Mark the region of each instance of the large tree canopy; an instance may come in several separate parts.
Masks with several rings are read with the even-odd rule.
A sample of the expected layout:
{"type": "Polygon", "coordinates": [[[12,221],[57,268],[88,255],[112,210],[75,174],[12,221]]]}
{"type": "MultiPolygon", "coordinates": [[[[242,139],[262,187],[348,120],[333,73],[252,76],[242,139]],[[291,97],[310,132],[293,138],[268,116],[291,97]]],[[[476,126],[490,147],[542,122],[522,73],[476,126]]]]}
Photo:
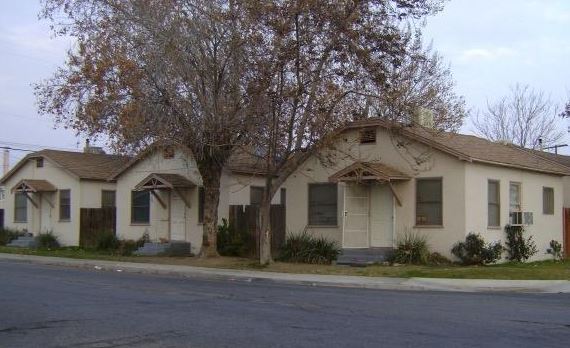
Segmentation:
{"type": "Polygon", "coordinates": [[[78,45],[70,51],[66,64],[49,79],[38,85],[36,92],[41,112],[55,116],[56,122],[88,134],[106,134],[115,147],[125,150],[134,150],[155,141],[170,141],[187,146],[194,154],[205,185],[204,247],[210,253],[215,253],[215,239],[221,170],[236,145],[252,143],[254,139],[266,139],[273,158],[283,158],[313,144],[345,119],[361,114],[369,105],[370,96],[377,96],[391,86],[389,75],[406,63],[413,38],[410,28],[416,21],[441,9],[443,0],[279,0],[44,0],[43,17],[51,20],[57,33],[75,38],[78,45]]]}

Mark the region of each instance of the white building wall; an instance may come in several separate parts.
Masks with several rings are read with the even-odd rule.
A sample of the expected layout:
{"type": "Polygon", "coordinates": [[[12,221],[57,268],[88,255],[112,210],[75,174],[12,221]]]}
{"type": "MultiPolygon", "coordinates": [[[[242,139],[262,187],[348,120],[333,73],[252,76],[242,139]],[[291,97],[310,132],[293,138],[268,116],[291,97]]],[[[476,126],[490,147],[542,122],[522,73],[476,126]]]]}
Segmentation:
{"type": "Polygon", "coordinates": [[[496,166],[485,165],[473,163],[468,165],[468,169],[466,173],[467,211],[466,232],[480,233],[487,242],[500,241],[505,247],[505,237],[504,226],[509,223],[509,182],[519,182],[522,186],[522,211],[533,213],[533,224],[525,227],[527,236],[532,235],[540,252],[531,259],[536,260],[552,257],[545,253],[551,240],[556,240],[562,243],[563,237],[563,219],[562,214],[564,198],[564,186],[562,177],[496,166]],[[500,184],[500,228],[487,227],[488,207],[487,186],[489,180],[498,180],[500,184]],[[554,191],[554,215],[543,215],[543,187],[552,187],[554,191]]]}

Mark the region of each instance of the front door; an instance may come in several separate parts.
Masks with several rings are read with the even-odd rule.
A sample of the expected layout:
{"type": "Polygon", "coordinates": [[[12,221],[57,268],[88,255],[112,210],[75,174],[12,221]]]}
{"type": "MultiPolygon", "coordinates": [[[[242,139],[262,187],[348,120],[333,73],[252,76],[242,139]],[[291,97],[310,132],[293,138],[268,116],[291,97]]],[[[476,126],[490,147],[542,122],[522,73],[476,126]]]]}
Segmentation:
{"type": "Polygon", "coordinates": [[[177,192],[171,192],[171,214],[170,218],[171,224],[171,228],[170,230],[171,234],[170,239],[173,241],[186,241],[186,207],[184,202],[181,198],[177,192]]]}
{"type": "Polygon", "coordinates": [[[369,241],[369,187],[365,185],[349,183],[345,186],[344,193],[344,208],[343,231],[343,248],[367,248],[370,246],[369,241]]]}

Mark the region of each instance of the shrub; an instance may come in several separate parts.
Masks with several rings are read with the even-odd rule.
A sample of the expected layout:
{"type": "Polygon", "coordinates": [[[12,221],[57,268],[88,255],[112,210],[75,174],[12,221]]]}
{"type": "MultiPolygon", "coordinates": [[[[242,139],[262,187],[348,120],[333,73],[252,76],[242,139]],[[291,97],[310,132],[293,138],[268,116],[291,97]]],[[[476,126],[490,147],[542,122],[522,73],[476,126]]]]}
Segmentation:
{"type": "Polygon", "coordinates": [[[504,248],[500,242],[492,243],[487,244],[481,236],[481,235],[473,233],[469,233],[466,237],[465,241],[456,243],[451,250],[452,254],[459,258],[464,265],[481,265],[493,263],[500,259],[504,248]]]}
{"type": "Polygon", "coordinates": [[[96,249],[102,251],[110,251],[115,250],[119,248],[119,241],[115,234],[113,233],[106,233],[102,234],[98,237],[96,245],[96,249]]]}
{"type": "Polygon", "coordinates": [[[548,250],[547,248],[547,253],[552,255],[554,259],[554,260],[559,261],[557,260],[562,260],[563,256],[562,253],[562,244],[555,240],[551,240],[549,245],[551,246],[548,250]]]}
{"type": "Polygon", "coordinates": [[[452,261],[450,260],[446,257],[437,252],[434,252],[428,255],[428,264],[433,265],[447,265],[452,264],[452,261]]]}
{"type": "Polygon", "coordinates": [[[118,245],[116,249],[115,248],[115,253],[121,256],[131,256],[135,250],[136,251],[139,247],[138,245],[139,241],[129,240],[118,240],[118,245]]]}
{"type": "Polygon", "coordinates": [[[60,245],[57,237],[50,232],[46,233],[42,233],[35,237],[36,247],[42,249],[56,249],[60,247],[60,245]]]}
{"type": "Polygon", "coordinates": [[[318,264],[329,264],[336,259],[341,252],[340,248],[336,242],[330,241],[323,237],[316,237],[309,235],[306,231],[299,234],[292,234],[288,235],[285,242],[278,259],[287,262],[318,264]]]}
{"type": "Polygon", "coordinates": [[[538,252],[538,250],[534,241],[531,236],[525,239],[524,234],[525,230],[523,226],[518,226],[506,225],[505,230],[507,237],[506,246],[507,244],[508,258],[509,260],[519,262],[523,262],[527,260],[538,252]]]}
{"type": "Polygon", "coordinates": [[[391,261],[393,263],[408,264],[427,264],[429,259],[430,253],[426,237],[417,233],[407,232],[402,235],[402,238],[398,238],[397,247],[392,256],[391,261]]]}
{"type": "Polygon", "coordinates": [[[4,229],[0,228],[0,246],[3,246],[10,243],[12,240],[16,239],[20,236],[24,234],[23,233],[18,231],[4,228],[4,229]]]}
{"type": "Polygon", "coordinates": [[[243,231],[236,231],[233,226],[229,225],[227,219],[222,219],[222,225],[218,225],[217,242],[217,249],[220,255],[225,256],[247,256],[251,250],[249,236],[243,231]]]}
{"type": "Polygon", "coordinates": [[[136,242],[137,248],[139,248],[143,247],[145,243],[149,243],[150,241],[150,237],[148,232],[145,232],[136,242]]]}

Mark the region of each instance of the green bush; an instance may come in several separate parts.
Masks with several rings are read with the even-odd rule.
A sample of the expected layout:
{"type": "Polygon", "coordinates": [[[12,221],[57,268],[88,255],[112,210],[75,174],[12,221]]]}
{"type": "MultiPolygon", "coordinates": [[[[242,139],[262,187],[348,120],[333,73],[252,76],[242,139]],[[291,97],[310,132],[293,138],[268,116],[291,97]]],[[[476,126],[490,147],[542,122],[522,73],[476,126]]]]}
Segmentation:
{"type": "Polygon", "coordinates": [[[139,248],[138,243],[138,241],[130,240],[118,240],[118,245],[114,252],[115,253],[121,256],[131,256],[135,250],[136,251],[139,248]]]}
{"type": "Polygon", "coordinates": [[[96,249],[100,251],[111,251],[115,250],[119,248],[119,241],[115,234],[113,233],[105,233],[100,235],[99,234],[96,245],[96,249]]]}
{"type": "Polygon", "coordinates": [[[42,233],[35,237],[36,247],[40,249],[56,249],[60,247],[60,244],[57,237],[50,232],[46,233],[42,233]]]}
{"type": "Polygon", "coordinates": [[[446,257],[437,252],[433,252],[429,254],[428,259],[428,264],[433,265],[447,265],[452,264],[452,261],[446,257]]]}
{"type": "Polygon", "coordinates": [[[0,246],[3,246],[9,243],[13,240],[18,238],[19,236],[23,235],[23,233],[18,231],[4,228],[5,229],[0,229],[0,246]]]}
{"type": "Polygon", "coordinates": [[[525,239],[524,234],[525,230],[523,226],[518,226],[506,225],[505,230],[507,237],[506,246],[507,244],[508,258],[509,260],[519,262],[524,262],[537,253],[538,253],[538,249],[531,235],[525,239]]]}
{"type": "Polygon", "coordinates": [[[412,232],[406,232],[398,239],[397,246],[390,260],[392,263],[407,264],[428,264],[430,253],[426,237],[412,232]]]}
{"type": "Polygon", "coordinates": [[[146,232],[136,241],[137,249],[143,247],[145,243],[149,243],[151,240],[148,232],[146,232]]]}
{"type": "Polygon", "coordinates": [[[473,233],[469,233],[464,242],[459,242],[454,245],[451,251],[453,255],[459,258],[464,265],[481,265],[493,263],[500,259],[504,248],[500,242],[492,243],[487,244],[484,240],[481,235],[473,233]]]}
{"type": "Polygon", "coordinates": [[[278,260],[288,262],[318,264],[329,264],[336,259],[341,252],[340,248],[336,242],[330,241],[323,237],[315,237],[304,232],[300,234],[291,234],[287,236],[285,243],[282,249],[278,260]]]}
{"type": "Polygon", "coordinates": [[[222,224],[218,226],[217,241],[217,249],[219,254],[223,256],[249,256],[252,249],[250,239],[246,231],[236,231],[236,229],[228,223],[227,219],[222,219],[222,224]]]}
{"type": "Polygon", "coordinates": [[[548,250],[547,248],[547,253],[552,255],[555,261],[563,260],[562,247],[561,243],[555,240],[551,240],[549,245],[551,246],[548,250]]]}

